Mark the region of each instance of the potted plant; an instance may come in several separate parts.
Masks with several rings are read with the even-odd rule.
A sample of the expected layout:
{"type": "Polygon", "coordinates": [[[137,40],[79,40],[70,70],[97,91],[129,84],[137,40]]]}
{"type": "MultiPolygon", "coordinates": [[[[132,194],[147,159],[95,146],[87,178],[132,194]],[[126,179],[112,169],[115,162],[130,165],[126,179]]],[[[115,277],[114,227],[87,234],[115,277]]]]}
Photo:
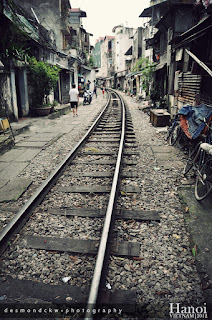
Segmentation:
{"type": "Polygon", "coordinates": [[[42,61],[37,61],[35,57],[29,59],[30,82],[32,89],[32,107],[34,112],[38,115],[46,115],[50,113],[52,107],[49,102],[48,97],[53,91],[57,84],[59,78],[59,74],[60,68],[42,61]]]}

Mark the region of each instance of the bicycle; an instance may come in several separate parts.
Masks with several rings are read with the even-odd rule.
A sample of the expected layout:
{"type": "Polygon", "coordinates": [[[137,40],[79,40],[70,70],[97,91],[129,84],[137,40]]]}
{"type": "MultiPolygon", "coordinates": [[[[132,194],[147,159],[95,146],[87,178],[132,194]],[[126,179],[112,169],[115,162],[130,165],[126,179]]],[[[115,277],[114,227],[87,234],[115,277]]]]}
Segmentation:
{"type": "Polygon", "coordinates": [[[211,127],[212,126],[207,124],[206,119],[203,120],[203,121],[207,127],[207,129],[206,134],[202,134],[201,136],[201,140],[196,144],[195,144],[194,148],[190,149],[189,150],[189,157],[185,166],[183,170],[183,174],[186,176],[191,169],[194,169],[195,172],[198,172],[199,168],[205,163],[207,156],[207,155],[206,151],[202,148],[201,149],[201,145],[203,142],[206,143],[211,144],[211,131],[212,131],[211,127]]]}
{"type": "Polygon", "coordinates": [[[177,135],[176,134],[176,129],[180,122],[179,121],[178,115],[177,114],[173,120],[171,120],[172,122],[171,126],[168,128],[167,133],[166,140],[170,143],[168,144],[173,145],[175,144],[177,135]]]}
{"type": "Polygon", "coordinates": [[[207,143],[203,143],[201,144],[200,145],[200,149],[204,151],[208,156],[208,158],[197,171],[196,181],[195,186],[195,198],[199,201],[200,201],[206,198],[212,190],[212,145],[211,145],[207,143]]]}
{"type": "Polygon", "coordinates": [[[167,140],[170,145],[173,146],[175,145],[181,149],[183,149],[190,144],[190,142],[188,138],[182,129],[180,125],[180,121],[178,113],[172,121],[172,125],[168,128],[167,135],[167,140]]]}

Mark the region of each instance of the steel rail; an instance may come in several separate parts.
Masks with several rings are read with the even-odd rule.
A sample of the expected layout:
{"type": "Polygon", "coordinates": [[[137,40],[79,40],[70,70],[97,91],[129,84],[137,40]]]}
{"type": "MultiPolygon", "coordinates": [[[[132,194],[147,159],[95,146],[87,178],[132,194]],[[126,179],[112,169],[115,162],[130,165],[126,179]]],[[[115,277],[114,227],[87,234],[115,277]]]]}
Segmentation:
{"type": "Polygon", "coordinates": [[[116,194],[117,194],[119,177],[120,173],[120,169],[123,151],[125,134],[125,106],[122,97],[115,92],[118,96],[121,102],[122,112],[122,128],[119,149],[116,164],[115,170],[113,178],[112,186],[104,223],[99,247],[95,266],[88,299],[87,306],[84,320],[93,319],[92,309],[94,309],[97,301],[100,284],[103,266],[104,260],[105,260],[106,250],[109,238],[109,233],[111,225],[112,217],[114,209],[116,194]]]}
{"type": "Polygon", "coordinates": [[[107,103],[96,119],[92,125],[81,139],[76,145],[51,173],[48,177],[35,192],[29,199],[26,203],[17,213],[12,219],[0,233],[0,254],[2,254],[5,250],[9,244],[9,241],[14,234],[20,231],[22,227],[30,217],[32,211],[37,205],[41,203],[45,196],[56,182],[56,181],[61,174],[64,168],[69,165],[82,145],[83,145],[86,140],[96,127],[100,121],[102,116],[105,112],[110,104],[111,95],[109,91],[107,103]]]}

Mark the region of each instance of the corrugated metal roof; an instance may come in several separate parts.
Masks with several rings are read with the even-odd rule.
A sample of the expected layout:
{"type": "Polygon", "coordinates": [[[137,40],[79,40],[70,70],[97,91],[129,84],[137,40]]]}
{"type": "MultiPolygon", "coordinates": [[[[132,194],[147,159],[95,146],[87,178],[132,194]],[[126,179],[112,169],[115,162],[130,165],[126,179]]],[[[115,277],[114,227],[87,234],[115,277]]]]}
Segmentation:
{"type": "Polygon", "coordinates": [[[25,32],[33,39],[37,41],[39,40],[39,34],[38,29],[37,29],[31,25],[27,19],[23,16],[17,13],[12,12],[12,10],[4,8],[3,14],[11,21],[14,23],[18,21],[17,20],[18,18],[19,26],[18,24],[19,29],[25,32]]]}
{"type": "Polygon", "coordinates": [[[204,17],[203,19],[194,26],[185,32],[178,36],[177,36],[170,41],[169,44],[175,44],[175,46],[180,45],[181,47],[183,41],[185,44],[186,42],[188,43],[192,41],[197,37],[195,36],[201,36],[207,31],[211,28],[212,28],[212,23],[211,25],[212,20],[212,16],[209,15],[209,16],[204,17]]]}

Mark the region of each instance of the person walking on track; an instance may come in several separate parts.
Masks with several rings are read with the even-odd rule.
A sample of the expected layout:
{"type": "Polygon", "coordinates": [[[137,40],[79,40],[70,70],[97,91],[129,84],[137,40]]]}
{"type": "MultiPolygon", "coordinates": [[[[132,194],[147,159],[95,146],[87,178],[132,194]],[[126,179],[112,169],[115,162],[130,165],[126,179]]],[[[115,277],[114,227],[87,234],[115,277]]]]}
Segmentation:
{"type": "Polygon", "coordinates": [[[73,116],[78,116],[77,112],[79,101],[79,93],[78,89],[77,89],[75,84],[73,84],[72,87],[69,92],[70,98],[71,109],[73,110],[73,116]]]}
{"type": "Polygon", "coordinates": [[[97,99],[97,84],[95,80],[94,81],[94,91],[93,92],[96,96],[97,99]]]}

